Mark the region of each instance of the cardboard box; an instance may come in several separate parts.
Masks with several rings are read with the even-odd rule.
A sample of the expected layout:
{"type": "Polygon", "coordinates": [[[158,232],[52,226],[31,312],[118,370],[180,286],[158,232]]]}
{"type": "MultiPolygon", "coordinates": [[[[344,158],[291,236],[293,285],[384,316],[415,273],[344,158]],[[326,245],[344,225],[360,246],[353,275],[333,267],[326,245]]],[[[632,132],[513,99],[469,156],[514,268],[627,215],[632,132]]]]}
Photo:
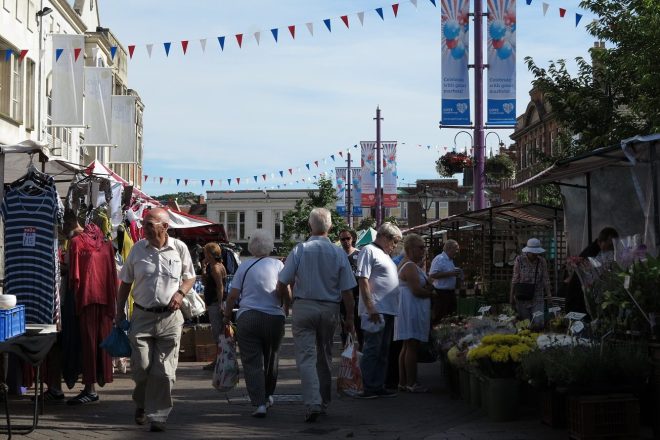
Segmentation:
{"type": "Polygon", "coordinates": [[[179,361],[186,362],[194,362],[196,358],[196,348],[194,339],[195,335],[194,329],[191,327],[184,327],[182,330],[179,352],[179,361]]]}
{"type": "Polygon", "coordinates": [[[205,345],[215,345],[217,344],[214,340],[210,324],[199,324],[194,327],[194,346],[205,345]]]}

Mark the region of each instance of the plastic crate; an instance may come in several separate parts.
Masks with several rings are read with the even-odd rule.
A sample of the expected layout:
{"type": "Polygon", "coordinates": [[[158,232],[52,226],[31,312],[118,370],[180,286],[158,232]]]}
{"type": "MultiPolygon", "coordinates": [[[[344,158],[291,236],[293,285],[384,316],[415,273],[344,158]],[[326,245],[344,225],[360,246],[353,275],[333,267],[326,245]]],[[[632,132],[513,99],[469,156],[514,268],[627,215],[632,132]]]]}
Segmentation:
{"type": "Polygon", "coordinates": [[[195,345],[196,362],[212,362],[216,360],[217,354],[217,346],[214,344],[205,344],[201,345],[195,345]]]}
{"type": "Polygon", "coordinates": [[[569,437],[576,440],[619,439],[631,439],[638,438],[640,417],[639,400],[630,394],[614,394],[610,395],[582,396],[569,397],[568,422],[569,437]]]}
{"type": "Polygon", "coordinates": [[[18,305],[11,309],[0,310],[0,342],[4,341],[10,338],[21,335],[25,333],[25,305],[18,305]]]}

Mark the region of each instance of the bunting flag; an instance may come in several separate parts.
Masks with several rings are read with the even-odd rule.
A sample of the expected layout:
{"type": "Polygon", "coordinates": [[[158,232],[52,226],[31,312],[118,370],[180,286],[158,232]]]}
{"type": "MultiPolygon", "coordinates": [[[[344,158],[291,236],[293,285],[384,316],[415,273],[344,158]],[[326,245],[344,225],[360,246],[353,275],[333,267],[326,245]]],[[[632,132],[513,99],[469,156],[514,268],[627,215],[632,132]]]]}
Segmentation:
{"type": "Polygon", "coordinates": [[[144,175],[144,181],[146,182],[148,178],[148,175],[144,175]]]}
{"type": "Polygon", "coordinates": [[[576,12],[575,22],[575,26],[577,27],[579,23],[582,18],[582,15],[577,13],[576,12]]]}
{"type": "Polygon", "coordinates": [[[82,49],[80,48],[75,48],[74,51],[74,61],[77,61],[82,49]]]}
{"type": "Polygon", "coordinates": [[[210,185],[212,187],[213,187],[214,181],[214,179],[209,179],[210,185]]]}
{"type": "Polygon", "coordinates": [[[177,178],[176,181],[177,186],[179,186],[180,182],[181,179],[177,178]]]}
{"type": "Polygon", "coordinates": [[[411,4],[416,8],[417,8],[417,0],[410,0],[411,4]]]}
{"type": "Polygon", "coordinates": [[[308,170],[310,170],[310,165],[311,164],[307,163],[305,165],[308,170]]]}
{"type": "Polygon", "coordinates": [[[327,28],[330,33],[331,31],[331,20],[329,19],[324,19],[323,21],[327,28]]]}
{"type": "Polygon", "coordinates": [[[19,62],[22,62],[28,52],[28,50],[26,49],[24,49],[20,51],[19,60],[19,62]]]}
{"type": "Polygon", "coordinates": [[[201,186],[203,187],[205,183],[205,181],[203,178],[201,181],[201,186]]]}
{"type": "Polygon", "coordinates": [[[184,186],[187,186],[188,184],[188,179],[184,179],[184,186]]]}
{"type": "Polygon", "coordinates": [[[282,170],[279,171],[280,177],[284,177],[283,176],[284,171],[282,170]]]}
{"type": "MultiPolygon", "coordinates": [[[[112,46],[111,49],[111,59],[113,59],[114,61],[115,54],[116,56],[117,46],[112,46]]],[[[57,57],[59,60],[59,55],[57,57]]],[[[61,56],[61,51],[60,54],[61,56]]],[[[58,50],[60,50],[59,48],[58,50]]]]}
{"type": "Polygon", "coordinates": [[[273,28],[272,30],[271,28],[271,32],[274,38],[275,42],[279,41],[278,40],[278,30],[277,28],[273,28]]]}
{"type": "Polygon", "coordinates": [[[349,28],[349,23],[348,16],[346,15],[344,15],[340,17],[341,19],[344,23],[347,28],[349,28]]]}
{"type": "Polygon", "coordinates": [[[313,23],[311,22],[307,22],[309,23],[306,23],[307,28],[311,36],[313,36],[313,23]]]}
{"type": "Polygon", "coordinates": [[[229,177],[227,180],[229,187],[231,184],[231,180],[229,177]]]}
{"type": "Polygon", "coordinates": [[[260,33],[258,30],[257,32],[253,32],[255,33],[253,34],[256,41],[257,45],[260,45],[260,33]]]}
{"type": "Polygon", "coordinates": [[[164,48],[166,53],[167,58],[169,55],[170,48],[171,46],[171,42],[165,42],[164,44],[164,48]]]}
{"type": "Polygon", "coordinates": [[[319,162],[316,160],[315,159],[314,163],[317,168],[319,166],[319,162]]]}
{"type": "Polygon", "coordinates": [[[526,4],[529,5],[531,5],[532,1],[533,0],[526,0],[526,4]]]}
{"type": "Polygon", "coordinates": [[[243,34],[236,34],[235,37],[237,41],[239,48],[243,47],[242,46],[242,44],[243,34]]]}
{"type": "Polygon", "coordinates": [[[258,176],[254,175],[256,176],[253,176],[255,183],[258,181],[258,176]]]}
{"type": "Polygon", "coordinates": [[[341,157],[343,158],[343,153],[344,152],[340,151],[338,153],[340,156],[341,157]]]}
{"type": "Polygon", "coordinates": [[[559,14],[561,18],[565,18],[564,17],[566,13],[566,9],[564,8],[559,8],[559,14]]]}
{"type": "Polygon", "coordinates": [[[181,43],[183,54],[185,55],[187,51],[188,45],[188,40],[182,40],[181,43]]]}
{"type": "Polygon", "coordinates": [[[163,179],[163,177],[159,177],[159,180],[162,185],[163,179]]]}
{"type": "Polygon", "coordinates": [[[292,39],[295,39],[295,25],[291,25],[287,27],[292,37],[292,39]]]}
{"type": "Polygon", "coordinates": [[[267,176],[266,174],[262,174],[263,181],[265,181],[267,176]]]}
{"type": "Polygon", "coordinates": [[[292,175],[293,170],[291,169],[293,168],[289,168],[288,170],[290,175],[292,175]]]}
{"type": "Polygon", "coordinates": [[[224,51],[225,37],[223,36],[217,38],[222,51],[224,51]]]}
{"type": "Polygon", "coordinates": [[[376,8],[375,10],[381,18],[383,21],[384,19],[383,8],[376,8]]]}
{"type": "Polygon", "coordinates": [[[128,46],[129,54],[129,58],[132,59],[134,52],[136,46],[134,45],[130,45],[128,46]]]}
{"type": "Polygon", "coordinates": [[[549,6],[549,4],[545,2],[544,1],[542,5],[543,9],[543,15],[545,16],[547,13],[549,6]]]}
{"type": "Polygon", "coordinates": [[[332,157],[330,158],[334,161],[335,161],[335,157],[334,154],[329,156],[332,157]]]}
{"type": "Polygon", "coordinates": [[[430,2],[434,5],[432,6],[437,7],[435,0],[430,0],[430,2]]]}
{"type": "Polygon", "coordinates": [[[358,12],[357,15],[360,22],[363,27],[364,24],[364,12],[358,12]]]}
{"type": "Polygon", "coordinates": [[[241,185],[240,184],[240,179],[242,178],[238,177],[236,179],[237,184],[241,185]]]}
{"type": "Polygon", "coordinates": [[[395,19],[397,17],[399,5],[398,3],[394,3],[396,4],[392,4],[392,7],[395,19]]]}
{"type": "Polygon", "coordinates": [[[205,53],[206,44],[207,40],[206,38],[203,38],[199,40],[202,52],[205,53]]]}
{"type": "Polygon", "coordinates": [[[147,44],[146,47],[148,53],[148,57],[151,58],[152,54],[153,46],[153,44],[147,44]]]}

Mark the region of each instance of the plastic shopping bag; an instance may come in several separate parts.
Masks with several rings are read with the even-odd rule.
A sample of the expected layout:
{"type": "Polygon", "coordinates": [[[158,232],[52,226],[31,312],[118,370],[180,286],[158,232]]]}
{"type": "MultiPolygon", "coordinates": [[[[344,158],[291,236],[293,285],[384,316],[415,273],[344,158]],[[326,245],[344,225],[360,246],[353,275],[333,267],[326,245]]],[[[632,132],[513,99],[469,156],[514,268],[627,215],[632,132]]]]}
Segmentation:
{"type": "Polygon", "coordinates": [[[358,351],[357,344],[353,341],[353,337],[349,333],[345,348],[341,354],[341,360],[339,372],[337,379],[337,389],[338,393],[350,396],[355,396],[363,390],[362,377],[359,365],[360,359],[362,354],[358,351]]]}
{"type": "Polygon", "coordinates": [[[213,387],[221,392],[227,392],[234,388],[238,383],[239,377],[238,361],[236,355],[236,351],[235,330],[231,325],[227,324],[219,338],[218,345],[218,354],[212,381],[213,387]]]}
{"type": "Polygon", "coordinates": [[[126,332],[118,326],[113,326],[112,330],[108,336],[101,342],[100,347],[104,349],[113,357],[130,357],[131,353],[131,346],[126,332]]]}

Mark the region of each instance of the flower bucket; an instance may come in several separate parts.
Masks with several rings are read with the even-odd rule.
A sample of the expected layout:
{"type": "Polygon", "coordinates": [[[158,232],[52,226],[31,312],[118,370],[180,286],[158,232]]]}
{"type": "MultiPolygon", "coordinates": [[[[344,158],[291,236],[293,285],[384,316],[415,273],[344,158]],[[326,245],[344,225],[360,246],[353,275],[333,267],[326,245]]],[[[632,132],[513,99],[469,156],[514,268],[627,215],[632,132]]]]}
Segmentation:
{"type": "Polygon", "coordinates": [[[460,394],[462,398],[467,404],[471,404],[471,390],[470,392],[471,378],[472,374],[465,368],[460,368],[459,372],[460,394]]]}
{"type": "Polygon", "coordinates": [[[491,378],[486,377],[482,376],[479,381],[480,395],[480,399],[481,407],[488,415],[490,403],[490,391],[489,387],[491,378]]]}
{"type": "Polygon", "coordinates": [[[518,409],[520,397],[519,386],[519,381],[514,378],[488,378],[488,390],[487,394],[488,398],[487,413],[490,420],[496,422],[501,422],[515,420],[518,415],[518,409]]]}
{"type": "Polygon", "coordinates": [[[472,372],[469,377],[470,397],[470,404],[475,408],[479,408],[482,406],[481,397],[481,383],[484,379],[478,373],[472,372]]]}

